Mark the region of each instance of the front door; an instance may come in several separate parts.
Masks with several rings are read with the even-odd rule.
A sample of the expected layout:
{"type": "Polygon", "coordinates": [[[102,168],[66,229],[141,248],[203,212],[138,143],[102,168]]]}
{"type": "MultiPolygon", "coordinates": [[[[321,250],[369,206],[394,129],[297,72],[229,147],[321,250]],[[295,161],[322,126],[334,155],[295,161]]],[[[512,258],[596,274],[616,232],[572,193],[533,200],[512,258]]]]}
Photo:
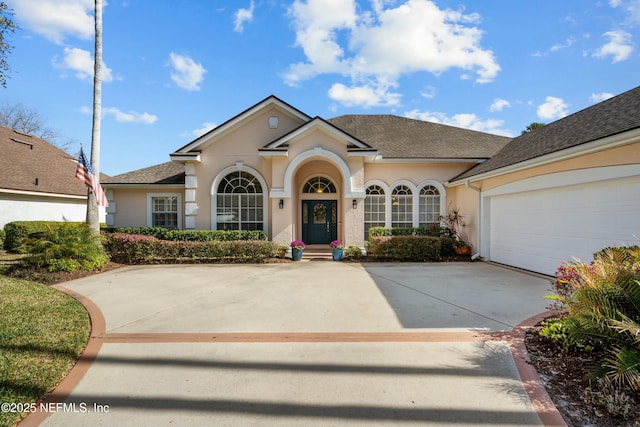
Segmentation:
{"type": "Polygon", "coordinates": [[[325,200],[306,200],[302,202],[303,228],[302,226],[303,240],[306,244],[328,244],[332,241],[337,239],[337,201],[325,200]]]}

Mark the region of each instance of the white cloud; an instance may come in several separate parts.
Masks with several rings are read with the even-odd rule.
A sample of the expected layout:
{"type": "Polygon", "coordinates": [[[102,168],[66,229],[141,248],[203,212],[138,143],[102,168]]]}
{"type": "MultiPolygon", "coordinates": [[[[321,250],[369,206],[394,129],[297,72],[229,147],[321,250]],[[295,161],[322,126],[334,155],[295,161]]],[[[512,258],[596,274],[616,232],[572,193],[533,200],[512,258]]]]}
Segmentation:
{"type": "Polygon", "coordinates": [[[497,97],[491,105],[490,108],[491,113],[492,112],[497,112],[501,111],[505,108],[511,107],[511,105],[509,101],[502,99],[498,98],[497,97]]]}
{"type": "Polygon", "coordinates": [[[564,43],[560,43],[553,45],[550,49],[551,53],[562,49],[571,47],[576,41],[575,37],[570,37],[566,39],[564,43]]]}
{"type": "Polygon", "coordinates": [[[597,103],[608,99],[613,97],[615,95],[614,94],[606,92],[601,92],[603,93],[593,93],[590,97],[590,101],[597,103]]]}
{"type": "Polygon", "coordinates": [[[235,14],[234,27],[234,31],[242,33],[244,29],[244,23],[253,21],[253,16],[255,5],[253,0],[251,0],[249,9],[243,8],[238,9],[235,14]]]}
{"type": "Polygon", "coordinates": [[[563,99],[551,96],[547,96],[545,101],[546,102],[538,106],[537,113],[538,117],[543,120],[556,120],[564,117],[568,115],[567,110],[568,106],[563,99]]]}
{"type": "Polygon", "coordinates": [[[174,69],[171,73],[171,78],[180,88],[191,91],[196,91],[200,90],[200,85],[203,81],[204,75],[207,71],[201,64],[197,63],[191,58],[185,55],[181,55],[171,52],[170,57],[171,65],[174,69]]]}
{"type": "Polygon", "coordinates": [[[630,23],[635,24],[640,23],[640,0],[611,0],[609,3],[611,7],[615,8],[620,7],[624,8],[627,14],[627,18],[630,23]]]}
{"type": "Polygon", "coordinates": [[[203,122],[201,128],[195,129],[190,132],[190,136],[196,137],[196,138],[201,136],[205,134],[216,127],[216,124],[212,122],[203,122]]]}
{"type": "Polygon", "coordinates": [[[431,99],[435,98],[436,94],[436,88],[432,86],[428,86],[419,94],[423,97],[427,99],[431,99]]]}
{"type": "MultiPolygon", "coordinates": [[[[480,44],[483,33],[478,27],[479,16],[446,9],[441,10],[431,0],[407,0],[395,8],[396,1],[374,0],[372,11],[360,11],[354,0],[295,0],[289,11],[296,30],[296,45],[302,48],[307,61],[290,65],[284,77],[286,83],[293,86],[321,74],[339,74],[350,77],[352,87],[362,87],[364,82],[375,92],[396,86],[401,75],[424,71],[438,75],[452,68],[463,69],[463,78],[468,78],[470,73],[475,73],[475,81],[485,83],[494,79],[500,69],[492,51],[483,49],[480,44]]],[[[371,96],[373,102],[378,102],[378,98],[371,96]]]]}
{"type": "Polygon", "coordinates": [[[604,45],[593,54],[594,57],[599,58],[604,58],[610,55],[613,57],[613,63],[620,62],[629,58],[633,49],[632,38],[631,34],[625,31],[609,31],[604,34],[605,37],[609,38],[609,42],[604,45]]]}
{"type": "Polygon", "coordinates": [[[84,39],[91,39],[94,35],[94,20],[93,16],[94,6],[94,0],[20,0],[12,3],[16,20],[23,26],[45,37],[56,44],[63,44],[65,36],[69,35],[84,39]]]}
{"type": "Polygon", "coordinates": [[[114,107],[102,108],[103,116],[112,115],[117,122],[132,123],[136,123],[151,124],[155,123],[159,118],[155,115],[144,112],[145,113],[139,113],[134,111],[124,112],[117,108],[114,107]]]}
{"type": "Polygon", "coordinates": [[[354,86],[348,87],[341,83],[336,83],[330,89],[328,94],[330,98],[346,106],[359,106],[367,108],[377,106],[395,106],[399,105],[400,98],[401,94],[389,92],[387,88],[383,87],[359,86],[354,86]]]}
{"type": "Polygon", "coordinates": [[[418,110],[413,110],[404,113],[404,116],[409,118],[448,125],[488,133],[510,137],[514,136],[511,131],[501,128],[504,124],[504,120],[493,119],[481,120],[476,114],[468,113],[456,114],[449,118],[445,113],[437,112],[430,112],[428,111],[422,112],[418,110]]]}
{"type": "MultiPolygon", "coordinates": [[[[63,60],[61,61],[54,60],[54,67],[61,69],[70,70],[74,72],[76,77],[81,80],[92,82],[94,74],[94,60],[90,52],[82,49],[65,47],[63,60]]],[[[108,68],[104,62],[102,64],[102,82],[111,82],[113,79],[112,70],[108,68]]]]}

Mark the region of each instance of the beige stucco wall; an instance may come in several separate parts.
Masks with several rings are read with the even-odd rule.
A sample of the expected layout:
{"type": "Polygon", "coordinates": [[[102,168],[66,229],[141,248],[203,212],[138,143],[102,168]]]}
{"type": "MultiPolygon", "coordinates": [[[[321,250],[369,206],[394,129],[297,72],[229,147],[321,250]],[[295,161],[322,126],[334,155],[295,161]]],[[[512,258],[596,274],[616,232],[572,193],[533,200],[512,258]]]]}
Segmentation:
{"type": "MultiPolygon", "coordinates": [[[[110,205],[107,211],[108,215],[112,217],[112,226],[117,227],[143,227],[148,225],[148,212],[147,199],[149,194],[178,194],[182,202],[184,202],[184,190],[180,188],[152,187],[138,188],[124,188],[120,187],[107,190],[110,205]]],[[[181,221],[184,225],[184,210],[181,208],[181,221]]]]}
{"type": "Polygon", "coordinates": [[[374,180],[379,180],[384,182],[390,187],[399,180],[408,180],[417,186],[427,180],[434,180],[443,184],[471,167],[476,163],[455,163],[445,162],[439,163],[435,162],[423,163],[387,163],[367,163],[364,172],[364,179],[365,183],[374,180]]]}

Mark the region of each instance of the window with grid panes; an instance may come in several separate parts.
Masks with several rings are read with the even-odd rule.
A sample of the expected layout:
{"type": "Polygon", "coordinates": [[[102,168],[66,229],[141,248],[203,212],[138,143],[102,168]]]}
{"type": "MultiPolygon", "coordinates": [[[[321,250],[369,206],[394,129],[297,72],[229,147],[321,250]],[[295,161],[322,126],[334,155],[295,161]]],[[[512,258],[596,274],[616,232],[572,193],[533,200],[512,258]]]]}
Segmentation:
{"type": "Polygon", "coordinates": [[[385,194],[384,189],[376,185],[372,185],[367,188],[364,206],[364,215],[365,241],[368,241],[369,233],[369,229],[373,227],[385,227],[386,221],[386,217],[385,194]]]}
{"type": "Polygon", "coordinates": [[[434,185],[426,185],[421,189],[419,197],[419,226],[431,226],[439,222],[440,210],[440,204],[441,200],[439,191],[434,185]]]}
{"type": "Polygon", "coordinates": [[[216,197],[217,203],[217,230],[263,230],[263,219],[264,215],[263,196],[263,191],[260,183],[252,174],[242,171],[238,171],[229,174],[223,178],[219,185],[216,197]]]}
{"type": "Polygon", "coordinates": [[[413,195],[411,189],[404,185],[399,185],[392,190],[391,197],[391,225],[395,228],[408,228],[413,227],[413,195]]]}
{"type": "Polygon", "coordinates": [[[152,211],[151,216],[152,226],[157,227],[178,228],[178,196],[153,196],[151,199],[151,205],[152,211]]]}

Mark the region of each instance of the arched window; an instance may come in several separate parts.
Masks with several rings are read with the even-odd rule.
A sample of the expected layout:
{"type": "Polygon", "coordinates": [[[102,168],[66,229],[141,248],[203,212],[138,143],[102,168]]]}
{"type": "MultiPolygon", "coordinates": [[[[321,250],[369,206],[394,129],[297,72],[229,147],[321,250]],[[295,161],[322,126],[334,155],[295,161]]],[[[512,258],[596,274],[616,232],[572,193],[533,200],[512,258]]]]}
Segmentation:
{"type": "Polygon", "coordinates": [[[413,227],[413,195],[411,189],[404,185],[397,185],[392,191],[391,196],[391,217],[392,227],[397,228],[408,228],[413,227]]]}
{"type": "Polygon", "coordinates": [[[419,201],[419,226],[424,226],[429,227],[439,222],[441,202],[441,196],[439,191],[434,185],[426,185],[420,190],[419,201]]]}
{"type": "Polygon", "coordinates": [[[385,227],[386,221],[385,192],[383,188],[377,185],[372,185],[366,188],[366,194],[364,206],[364,215],[365,241],[368,241],[369,233],[369,229],[373,227],[385,227]]]}
{"type": "Polygon", "coordinates": [[[227,174],[221,181],[217,190],[217,217],[216,221],[218,230],[263,230],[263,219],[264,215],[263,200],[263,190],[261,184],[252,174],[242,171],[238,171],[227,174]]]}
{"type": "Polygon", "coordinates": [[[303,188],[303,193],[314,193],[318,194],[327,193],[337,193],[336,188],[334,184],[328,179],[323,177],[314,177],[307,181],[303,188]]]}

